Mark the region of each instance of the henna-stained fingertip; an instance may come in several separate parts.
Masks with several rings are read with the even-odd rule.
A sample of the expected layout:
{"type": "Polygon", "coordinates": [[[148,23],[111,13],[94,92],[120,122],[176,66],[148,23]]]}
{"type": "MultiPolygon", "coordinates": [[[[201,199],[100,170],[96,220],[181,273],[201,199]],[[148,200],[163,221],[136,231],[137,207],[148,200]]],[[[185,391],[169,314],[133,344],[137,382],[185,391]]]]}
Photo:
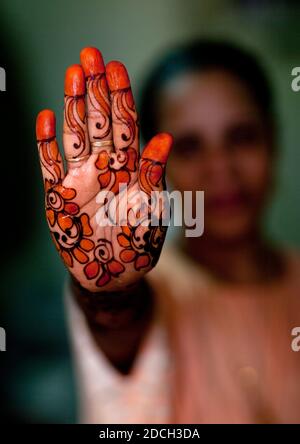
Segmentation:
{"type": "Polygon", "coordinates": [[[146,146],[142,154],[142,158],[146,158],[164,164],[166,163],[173,143],[173,138],[171,134],[167,133],[159,133],[151,139],[149,143],[146,146]]]}
{"type": "Polygon", "coordinates": [[[45,109],[38,114],[36,121],[36,134],[37,140],[46,140],[55,137],[56,133],[55,127],[56,123],[55,115],[53,111],[48,109],[45,109]]]}
{"type": "Polygon", "coordinates": [[[85,78],[84,73],[82,68],[80,64],[75,64],[68,67],[65,74],[65,88],[64,90],[66,95],[71,96],[81,96],[85,94],[85,78]]]}
{"type": "Polygon", "coordinates": [[[97,48],[91,47],[86,47],[81,51],[80,55],[80,59],[83,70],[86,77],[92,76],[92,77],[105,72],[105,68],[103,58],[101,53],[97,48]]]}
{"type": "Polygon", "coordinates": [[[119,90],[129,88],[130,86],[130,82],[129,77],[127,71],[125,67],[121,62],[117,61],[110,61],[106,66],[106,75],[108,84],[111,91],[119,90]]]}

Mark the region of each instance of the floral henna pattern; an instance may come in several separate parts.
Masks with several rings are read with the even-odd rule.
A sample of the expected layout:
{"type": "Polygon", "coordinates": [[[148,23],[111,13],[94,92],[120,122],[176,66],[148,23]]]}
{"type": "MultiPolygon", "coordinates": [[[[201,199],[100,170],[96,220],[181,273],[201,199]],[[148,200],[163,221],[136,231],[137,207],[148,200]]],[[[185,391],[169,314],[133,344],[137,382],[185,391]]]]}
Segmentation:
{"type": "Polygon", "coordinates": [[[126,88],[111,93],[112,109],[112,119],[114,124],[119,130],[117,133],[119,149],[115,153],[110,153],[105,150],[100,152],[96,161],[95,166],[100,172],[98,178],[101,188],[105,188],[115,194],[119,192],[119,185],[132,183],[133,173],[137,172],[138,156],[137,150],[133,146],[137,136],[137,127],[135,106],[130,88],[126,88]]]}
{"type": "MultiPolygon", "coordinates": [[[[134,263],[134,267],[138,271],[142,269],[155,266],[158,260],[165,236],[167,228],[162,225],[162,216],[160,213],[155,224],[151,225],[155,218],[153,212],[153,206],[148,205],[148,213],[136,227],[134,223],[135,217],[131,209],[128,213],[128,226],[122,226],[122,232],[117,235],[118,242],[122,249],[120,253],[120,259],[125,263],[134,263]],[[147,220],[148,226],[142,223],[147,220]],[[129,223],[131,219],[133,222],[129,223]]],[[[149,204],[152,191],[161,189],[164,176],[164,171],[165,167],[162,163],[154,162],[149,159],[141,159],[140,164],[140,188],[149,198],[149,204]]]]}
{"type": "Polygon", "coordinates": [[[166,230],[164,227],[149,227],[145,232],[145,227],[141,226],[134,227],[130,226],[122,226],[122,232],[117,235],[119,245],[123,248],[120,253],[120,259],[125,263],[133,263],[135,270],[139,271],[148,268],[149,266],[154,267],[158,260],[166,230]]]}
{"type": "Polygon", "coordinates": [[[159,257],[166,231],[163,222],[164,205],[153,204],[152,191],[165,189],[164,184],[165,165],[171,144],[170,136],[163,134],[155,136],[145,149],[141,161],[138,149],[138,120],[130,85],[130,81],[125,67],[119,62],[111,62],[105,67],[100,52],[95,48],[85,48],[81,55],[82,65],[72,65],[67,69],[65,79],[65,96],[63,137],[65,156],[68,170],[65,174],[62,158],[55,139],[55,114],[50,110],[41,111],[37,119],[37,137],[46,195],[46,214],[52,237],[57,249],[65,264],[82,285],[90,290],[106,286],[113,289],[115,284],[121,286],[135,280],[134,271],[144,273],[156,264],[159,257]],[[130,207],[122,218],[120,225],[107,230],[100,225],[96,227],[99,204],[97,198],[98,192],[103,190],[113,192],[117,199],[116,211],[124,209],[125,198],[130,207]],[[127,193],[118,194],[120,190],[120,185],[127,185],[127,193]]]}
{"type": "Polygon", "coordinates": [[[125,268],[123,264],[122,264],[114,258],[113,249],[111,242],[105,239],[99,239],[96,247],[94,251],[94,260],[85,266],[84,271],[85,275],[89,280],[97,278],[96,284],[99,288],[105,285],[110,281],[112,276],[117,277],[124,272],[125,268]]]}
{"type": "Polygon", "coordinates": [[[94,247],[94,242],[87,238],[93,234],[87,214],[80,214],[79,206],[73,201],[76,196],[76,191],[71,188],[67,188],[62,185],[63,166],[56,139],[54,136],[47,139],[40,140],[38,144],[39,154],[44,176],[45,202],[46,217],[54,243],[65,264],[69,267],[73,267],[75,258],[81,264],[88,262],[88,254],[94,247]]]}
{"type": "Polygon", "coordinates": [[[75,259],[81,264],[87,263],[89,259],[87,253],[91,251],[94,247],[94,242],[87,238],[93,234],[92,228],[90,227],[88,214],[79,214],[79,206],[71,200],[76,196],[75,190],[71,188],[66,188],[59,184],[51,187],[50,183],[46,181],[45,187],[46,191],[46,214],[52,237],[56,247],[65,264],[71,268],[74,264],[73,259],[75,259]]]}
{"type": "Polygon", "coordinates": [[[127,148],[129,149],[120,152],[111,154],[104,150],[100,152],[95,163],[96,168],[100,171],[98,178],[102,190],[104,188],[116,194],[119,192],[119,186],[121,183],[127,185],[131,182],[132,174],[137,171],[137,154],[136,150],[132,148],[127,148]]]}
{"type": "Polygon", "coordinates": [[[138,158],[137,150],[132,146],[136,140],[137,136],[137,127],[135,106],[130,88],[125,88],[111,93],[112,109],[112,118],[113,122],[119,129],[118,133],[119,148],[116,152],[110,153],[105,150],[100,152],[95,163],[96,168],[100,171],[98,178],[101,188],[104,188],[116,194],[118,193],[120,184],[124,184],[128,185],[132,182],[134,173],[137,172],[138,158]]]}

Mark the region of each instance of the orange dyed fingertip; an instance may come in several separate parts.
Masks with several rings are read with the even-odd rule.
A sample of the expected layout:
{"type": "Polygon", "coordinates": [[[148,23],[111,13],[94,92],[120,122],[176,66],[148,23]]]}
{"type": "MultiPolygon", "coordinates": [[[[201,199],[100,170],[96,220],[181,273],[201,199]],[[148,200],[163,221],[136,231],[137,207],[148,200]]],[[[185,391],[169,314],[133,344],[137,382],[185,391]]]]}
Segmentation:
{"type": "Polygon", "coordinates": [[[36,121],[36,134],[37,140],[44,140],[54,138],[56,134],[56,120],[54,112],[51,110],[47,109],[42,111],[38,114],[36,121]]]}
{"type": "Polygon", "coordinates": [[[64,91],[66,95],[71,96],[80,96],[85,94],[85,79],[84,72],[80,64],[74,64],[67,68],[65,75],[65,86],[64,91]]]}
{"type": "Polygon", "coordinates": [[[104,73],[105,71],[105,67],[102,55],[100,51],[96,48],[92,47],[85,47],[80,53],[80,61],[86,77],[93,76],[104,73]]]}
{"type": "Polygon", "coordinates": [[[109,88],[112,91],[128,88],[130,87],[130,80],[127,71],[125,67],[121,62],[115,61],[110,61],[106,66],[106,75],[109,88]]]}
{"type": "Polygon", "coordinates": [[[142,158],[146,158],[164,164],[166,163],[173,143],[173,138],[171,134],[167,133],[159,133],[151,139],[149,143],[146,146],[142,154],[142,158]]]}

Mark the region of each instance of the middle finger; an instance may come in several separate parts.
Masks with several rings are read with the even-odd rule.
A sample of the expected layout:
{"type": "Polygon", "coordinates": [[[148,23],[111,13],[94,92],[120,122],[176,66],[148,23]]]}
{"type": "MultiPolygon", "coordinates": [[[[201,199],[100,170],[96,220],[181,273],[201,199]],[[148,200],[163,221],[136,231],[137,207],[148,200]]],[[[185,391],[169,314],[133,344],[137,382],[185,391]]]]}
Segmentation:
{"type": "Polygon", "coordinates": [[[111,152],[113,148],[111,120],[111,108],[107,83],[105,73],[105,68],[101,52],[97,48],[87,47],[82,50],[80,54],[80,59],[86,79],[86,88],[87,94],[86,98],[87,110],[87,116],[88,130],[92,153],[98,153],[104,149],[106,151],[111,152]]]}

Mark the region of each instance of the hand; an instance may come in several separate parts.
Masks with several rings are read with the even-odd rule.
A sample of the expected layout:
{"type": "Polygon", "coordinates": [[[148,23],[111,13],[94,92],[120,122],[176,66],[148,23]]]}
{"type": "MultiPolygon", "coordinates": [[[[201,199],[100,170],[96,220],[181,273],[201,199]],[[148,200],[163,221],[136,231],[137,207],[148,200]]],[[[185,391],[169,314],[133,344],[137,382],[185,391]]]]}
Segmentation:
{"type": "Polygon", "coordinates": [[[80,55],[81,65],[72,65],[66,70],[64,113],[63,142],[67,171],[65,170],[56,139],[55,116],[51,110],[41,111],[37,117],[36,130],[40,160],[45,188],[46,216],[53,241],[66,266],[78,282],[89,291],[118,291],[136,282],[157,263],[166,232],[166,226],[151,226],[150,216],[154,211],[161,222],[164,207],[150,205],[151,192],[164,190],[165,165],[172,145],[172,137],[166,133],[156,135],[148,144],[140,157],[139,153],[138,120],[127,72],[123,64],[113,61],[105,66],[100,52],[95,48],[84,48],[80,55]],[[104,226],[103,221],[112,209],[126,208],[126,220],[122,219],[117,225],[104,226]],[[120,184],[127,187],[127,193],[120,192],[120,184]],[[144,198],[146,194],[147,206],[144,198]]]}

